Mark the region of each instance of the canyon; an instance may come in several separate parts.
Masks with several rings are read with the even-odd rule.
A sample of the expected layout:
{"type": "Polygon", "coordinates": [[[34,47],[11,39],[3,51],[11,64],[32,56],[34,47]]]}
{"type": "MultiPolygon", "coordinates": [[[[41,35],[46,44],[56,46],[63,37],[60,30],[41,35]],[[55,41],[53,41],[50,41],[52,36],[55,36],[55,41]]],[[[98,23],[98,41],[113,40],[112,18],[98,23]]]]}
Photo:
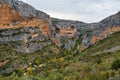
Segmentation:
{"type": "Polygon", "coordinates": [[[88,47],[95,44],[101,40],[118,31],[120,31],[120,12],[119,12],[104,19],[97,23],[88,23],[77,21],[68,20],[64,20],[53,18],[52,18],[47,14],[41,11],[37,10],[28,4],[21,1],[15,0],[0,0],[0,44],[7,44],[11,45],[12,49],[18,52],[25,53],[32,53],[36,51],[41,50],[45,47],[49,45],[54,44],[60,47],[62,47],[68,50],[71,50],[74,46],[77,40],[82,42],[78,45],[81,45],[79,50],[82,51],[83,51],[88,47]]]}

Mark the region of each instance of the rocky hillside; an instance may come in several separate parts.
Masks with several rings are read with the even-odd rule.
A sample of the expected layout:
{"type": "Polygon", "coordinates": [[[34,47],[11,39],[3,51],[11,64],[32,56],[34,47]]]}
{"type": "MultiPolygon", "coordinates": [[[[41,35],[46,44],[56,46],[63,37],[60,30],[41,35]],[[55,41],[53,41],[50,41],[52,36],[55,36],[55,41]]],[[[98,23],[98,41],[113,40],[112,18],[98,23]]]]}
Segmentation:
{"type": "Polygon", "coordinates": [[[77,42],[79,42],[78,45],[80,51],[82,51],[86,49],[88,47],[93,44],[95,44],[98,42],[111,34],[116,32],[120,30],[120,12],[109,17],[104,19],[101,21],[97,23],[87,23],[78,21],[66,20],[54,18],[50,18],[50,16],[43,12],[35,9],[31,6],[28,4],[18,0],[0,0],[0,44],[7,44],[11,45],[12,49],[19,52],[26,53],[31,53],[42,49],[42,48],[51,44],[51,42],[56,44],[56,45],[64,48],[70,50],[75,46],[76,46],[77,42]],[[53,26],[52,24],[53,22],[53,26]]]}
{"type": "Polygon", "coordinates": [[[16,51],[24,53],[30,53],[39,50],[48,45],[51,43],[49,36],[50,35],[49,30],[51,23],[51,21],[50,16],[45,13],[41,11],[39,11],[35,9],[31,6],[26,3],[22,2],[23,1],[13,0],[0,0],[0,44],[10,44],[14,50],[18,50],[16,51]]]}
{"type": "Polygon", "coordinates": [[[110,35],[110,36],[100,41],[95,45],[90,46],[86,51],[82,52],[80,52],[76,51],[77,48],[74,49],[76,50],[67,50],[63,48],[57,47],[55,46],[57,45],[50,45],[44,48],[40,51],[37,51],[32,54],[18,54],[20,53],[13,51],[15,50],[11,50],[10,45],[0,45],[0,80],[119,80],[120,78],[120,68],[118,65],[116,68],[116,64],[118,64],[119,66],[120,60],[120,31],[110,35]]]}
{"type": "MultiPolygon", "coordinates": [[[[52,18],[53,23],[60,29],[60,32],[58,34],[63,36],[63,34],[66,35],[70,35],[74,33],[75,35],[77,32],[77,36],[78,35],[76,39],[80,38],[79,39],[80,42],[82,39],[82,43],[80,49],[82,51],[84,50],[92,44],[96,44],[98,42],[111,34],[116,32],[119,31],[120,31],[120,12],[118,12],[118,13],[108,17],[97,23],[90,23],[90,24],[82,22],[69,20],[64,20],[52,18]],[[71,27],[69,26],[74,27],[75,31],[73,30],[71,33],[70,29],[68,33],[64,33],[67,32],[68,29],[67,28],[71,27]]],[[[68,43],[68,45],[69,47],[71,43],[69,41],[71,41],[72,40],[75,44],[75,40],[71,39],[68,39],[69,45],[68,43]]],[[[62,41],[58,40],[60,41],[59,43],[62,41]]],[[[65,43],[64,43],[65,45],[67,44],[65,43]]]]}
{"type": "Polygon", "coordinates": [[[55,18],[50,18],[50,16],[43,12],[35,9],[31,6],[21,1],[15,0],[0,0],[0,80],[120,80],[120,12],[119,12],[104,19],[97,23],[91,23],[89,24],[84,22],[68,20],[57,19],[55,18]],[[22,53],[34,53],[32,54],[20,54],[22,53]]]}
{"type": "Polygon", "coordinates": [[[89,24],[84,22],[69,20],[66,20],[54,18],[52,18],[53,26],[54,27],[56,28],[54,29],[53,29],[52,33],[55,35],[53,40],[55,43],[56,44],[65,48],[69,50],[70,50],[75,46],[76,40],[80,39],[78,40],[81,40],[78,42],[82,42],[81,41],[82,36],[81,38],[82,34],[84,36],[83,34],[86,34],[87,31],[92,31],[97,23],[93,23],[89,24]]]}
{"type": "Polygon", "coordinates": [[[111,34],[116,32],[120,31],[120,12],[117,13],[104,19],[96,24],[94,29],[93,29],[91,34],[87,35],[89,34],[84,35],[83,42],[82,40],[83,45],[82,43],[82,48],[80,49],[84,50],[85,47],[86,49],[89,45],[94,44],[105,38],[111,34]]]}

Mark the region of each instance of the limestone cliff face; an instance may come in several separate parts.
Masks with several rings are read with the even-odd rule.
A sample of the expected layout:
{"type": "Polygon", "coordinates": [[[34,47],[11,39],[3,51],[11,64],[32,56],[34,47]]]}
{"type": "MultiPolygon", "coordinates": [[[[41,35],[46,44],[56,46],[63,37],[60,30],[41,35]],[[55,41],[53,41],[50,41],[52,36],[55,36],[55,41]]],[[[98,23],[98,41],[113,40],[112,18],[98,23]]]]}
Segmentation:
{"type": "Polygon", "coordinates": [[[39,11],[35,9],[31,6],[21,1],[15,0],[0,0],[0,42],[1,44],[5,43],[5,44],[7,43],[11,45],[12,45],[13,49],[19,52],[26,53],[31,53],[35,51],[39,50],[48,45],[51,43],[50,38],[50,33],[49,29],[51,24],[51,21],[50,16],[43,12],[39,11]]]}
{"type": "Polygon", "coordinates": [[[56,26],[55,24],[52,28],[53,28],[51,34],[52,34],[51,39],[52,37],[52,40],[56,45],[61,47],[61,46],[69,50],[73,47],[75,42],[78,38],[78,35],[76,27],[75,29],[74,26],[68,26],[64,28],[56,26]]]}
{"type": "Polygon", "coordinates": [[[91,23],[91,24],[79,21],[67,20],[60,19],[52,18],[53,25],[54,23],[58,28],[65,29],[70,26],[74,26],[75,29],[80,30],[89,30],[94,29],[94,28],[96,24],[97,23],[91,23]]]}
{"type": "MultiPolygon", "coordinates": [[[[60,19],[52,18],[53,25],[54,23],[55,25],[59,30],[59,33],[57,33],[57,38],[55,35],[56,38],[53,40],[57,45],[62,46],[65,48],[70,50],[75,44],[76,41],[79,37],[80,39],[82,34],[83,35],[82,39],[83,39],[82,43],[85,45],[89,45],[87,41],[91,39],[87,37],[87,34],[92,34],[90,33],[86,33],[86,31],[91,31],[96,27],[94,26],[98,23],[93,23],[89,24],[84,22],[78,21],[68,20],[64,20],[60,19]],[[75,28],[70,28],[73,27],[75,28]]],[[[53,34],[55,34],[54,31],[53,32],[52,30],[53,34]]],[[[81,47],[85,47],[87,46],[83,46],[81,47]]]]}
{"type": "Polygon", "coordinates": [[[89,45],[94,44],[105,38],[111,34],[116,32],[119,31],[120,31],[120,12],[118,12],[118,13],[104,19],[95,25],[95,27],[92,31],[91,35],[86,37],[86,35],[84,35],[84,38],[83,38],[81,50],[85,50],[89,45]]]}
{"type": "MultiPolygon", "coordinates": [[[[120,12],[118,12],[118,13],[108,17],[97,23],[90,23],[90,24],[82,22],[76,21],[66,20],[56,19],[54,18],[52,19],[53,21],[60,30],[59,34],[58,32],[59,36],[67,35],[66,34],[68,33],[69,36],[66,36],[66,38],[69,38],[65,40],[68,40],[68,42],[72,40],[75,44],[75,40],[71,39],[70,40],[69,37],[70,35],[72,39],[72,36],[73,38],[72,32],[73,34],[77,32],[81,41],[82,38],[82,43],[80,49],[82,51],[84,50],[92,44],[95,44],[101,40],[105,38],[111,34],[116,32],[119,31],[120,31],[120,12]],[[69,26],[74,26],[75,30],[73,30],[69,29],[69,26]]],[[[64,43],[62,42],[59,40],[58,41],[59,43],[61,42],[61,44],[64,43]]],[[[77,36],[76,39],[78,38],[77,36]]],[[[73,43],[72,45],[74,45],[73,43]]],[[[70,46],[69,44],[68,46],[70,46]]]]}
{"type": "Polygon", "coordinates": [[[74,45],[76,41],[76,40],[80,39],[81,40],[82,38],[82,43],[80,49],[82,51],[92,44],[95,44],[109,35],[118,31],[120,31],[120,12],[107,18],[97,23],[90,23],[90,24],[78,21],[67,20],[55,19],[52,18],[52,22],[50,16],[43,12],[35,9],[31,6],[21,1],[15,0],[0,0],[0,44],[6,44],[11,45],[13,50],[24,53],[31,53],[42,49],[42,48],[51,44],[51,41],[55,43],[58,46],[62,46],[67,49],[70,50],[74,45]],[[52,23],[56,25],[53,25],[52,27],[52,23]]]}

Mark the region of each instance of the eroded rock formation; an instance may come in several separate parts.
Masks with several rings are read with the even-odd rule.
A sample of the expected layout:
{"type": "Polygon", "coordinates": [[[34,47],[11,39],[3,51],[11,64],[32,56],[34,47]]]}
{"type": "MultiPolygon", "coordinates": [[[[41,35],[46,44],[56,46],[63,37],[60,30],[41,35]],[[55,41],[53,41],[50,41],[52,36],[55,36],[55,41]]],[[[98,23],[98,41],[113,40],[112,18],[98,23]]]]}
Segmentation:
{"type": "Polygon", "coordinates": [[[90,24],[78,21],[67,20],[55,19],[52,18],[53,21],[51,21],[51,20],[50,16],[43,12],[35,9],[31,6],[21,1],[15,0],[0,0],[0,44],[8,44],[12,46],[13,50],[24,53],[31,53],[42,49],[42,48],[51,44],[51,41],[55,43],[56,45],[61,47],[61,46],[69,50],[73,47],[78,39],[81,40],[81,45],[80,50],[82,51],[92,44],[95,44],[106,37],[115,32],[120,31],[120,12],[107,18],[97,23],[90,23],[90,24]],[[54,25],[52,27],[52,22],[56,25],[54,25]]]}
{"type": "Polygon", "coordinates": [[[31,6],[21,1],[15,0],[0,0],[0,42],[1,44],[6,43],[8,43],[14,47],[13,49],[19,51],[17,52],[27,53],[31,53],[35,51],[39,50],[48,45],[51,43],[50,38],[49,27],[50,29],[51,21],[50,16],[43,12],[39,11],[35,9],[31,6]]]}
{"type": "MultiPolygon", "coordinates": [[[[118,13],[108,17],[97,23],[92,23],[88,24],[83,22],[75,21],[68,20],[54,19],[53,17],[53,22],[56,22],[57,27],[61,29],[60,33],[59,34],[59,35],[63,35],[68,33],[69,35],[69,31],[71,33],[73,32],[74,34],[74,30],[73,31],[69,30],[69,26],[74,26],[74,28],[75,28],[77,33],[78,33],[79,37],[79,39],[82,39],[82,43],[80,49],[82,51],[86,49],[86,48],[92,44],[95,44],[101,40],[105,38],[111,34],[116,32],[119,31],[120,31],[120,12],[118,12],[118,13]],[[54,21],[55,20],[57,21],[54,21]]],[[[71,39],[67,39],[70,40],[71,40],[71,39]]],[[[68,36],[66,37],[68,38],[68,36]]]]}

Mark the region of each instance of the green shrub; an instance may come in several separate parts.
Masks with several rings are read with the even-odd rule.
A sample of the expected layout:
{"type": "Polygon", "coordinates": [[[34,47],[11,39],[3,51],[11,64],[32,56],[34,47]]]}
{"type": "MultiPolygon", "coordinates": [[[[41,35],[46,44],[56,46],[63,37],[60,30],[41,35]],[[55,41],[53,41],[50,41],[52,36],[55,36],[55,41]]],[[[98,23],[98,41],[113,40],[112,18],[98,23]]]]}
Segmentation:
{"type": "Polygon", "coordinates": [[[112,69],[117,70],[120,68],[120,57],[119,59],[115,59],[112,64],[111,67],[112,69]]]}
{"type": "Polygon", "coordinates": [[[24,72],[22,67],[18,68],[17,72],[17,76],[21,77],[22,76],[24,72]]]}
{"type": "Polygon", "coordinates": [[[96,63],[99,64],[102,62],[101,58],[97,58],[96,63]]]}
{"type": "Polygon", "coordinates": [[[115,71],[112,70],[110,73],[110,77],[114,77],[116,75],[115,71]]]}
{"type": "Polygon", "coordinates": [[[36,65],[40,65],[41,63],[40,57],[39,59],[38,57],[34,59],[33,66],[35,64],[36,65]]]}

